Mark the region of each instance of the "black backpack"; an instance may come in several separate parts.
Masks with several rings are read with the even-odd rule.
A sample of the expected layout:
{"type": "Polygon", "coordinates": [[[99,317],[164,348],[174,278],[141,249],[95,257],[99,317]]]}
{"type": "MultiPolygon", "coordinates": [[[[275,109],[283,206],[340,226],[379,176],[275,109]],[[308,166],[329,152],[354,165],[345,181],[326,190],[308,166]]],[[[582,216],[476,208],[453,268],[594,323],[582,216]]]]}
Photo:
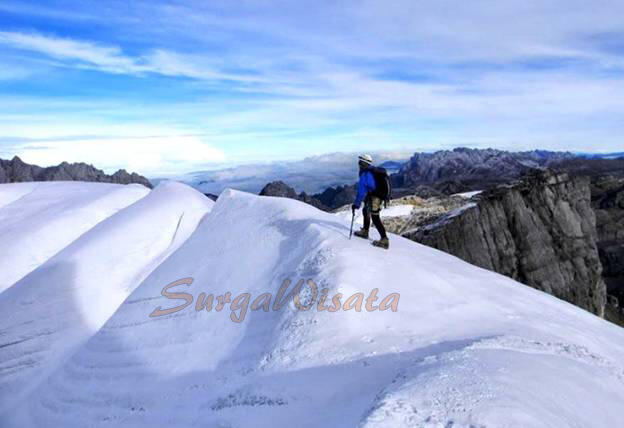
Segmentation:
{"type": "Polygon", "coordinates": [[[372,166],[369,169],[373,175],[375,180],[376,188],[372,193],[375,196],[379,197],[384,202],[386,206],[389,201],[391,197],[392,190],[391,183],[390,179],[385,168],[372,166]]]}

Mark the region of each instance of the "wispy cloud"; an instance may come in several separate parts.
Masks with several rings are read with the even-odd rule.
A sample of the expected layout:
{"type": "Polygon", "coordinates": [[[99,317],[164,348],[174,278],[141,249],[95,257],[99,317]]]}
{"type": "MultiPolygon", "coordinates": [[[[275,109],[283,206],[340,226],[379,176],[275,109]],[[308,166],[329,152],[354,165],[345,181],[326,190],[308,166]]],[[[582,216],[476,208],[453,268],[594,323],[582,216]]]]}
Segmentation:
{"type": "Polygon", "coordinates": [[[111,72],[138,72],[142,70],[141,66],[133,59],[123,55],[118,47],[102,45],[88,42],[52,37],[47,37],[36,33],[30,34],[15,32],[0,32],[0,43],[16,48],[37,52],[57,59],[64,60],[76,61],[101,67],[103,70],[111,72]]]}
{"type": "Polygon", "coordinates": [[[154,49],[141,56],[131,56],[123,53],[121,47],[88,41],[61,38],[34,33],[10,32],[0,32],[0,43],[12,48],[32,51],[61,61],[56,65],[68,67],[90,67],[105,72],[124,74],[136,74],[155,73],[170,76],[179,76],[205,80],[220,79],[247,81],[257,81],[257,77],[240,74],[223,73],[211,69],[211,64],[200,57],[194,57],[190,55],[183,55],[161,49],[154,49]]]}

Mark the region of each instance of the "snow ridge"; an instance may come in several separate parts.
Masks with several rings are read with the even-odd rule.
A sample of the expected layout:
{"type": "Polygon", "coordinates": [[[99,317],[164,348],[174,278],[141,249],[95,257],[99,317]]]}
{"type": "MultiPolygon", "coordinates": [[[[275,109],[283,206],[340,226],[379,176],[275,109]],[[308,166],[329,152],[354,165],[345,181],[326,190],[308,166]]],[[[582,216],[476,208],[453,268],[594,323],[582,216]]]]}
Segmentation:
{"type": "Polygon", "coordinates": [[[0,330],[3,343],[0,347],[0,394],[3,398],[0,410],[5,409],[17,402],[70,354],[101,327],[133,289],[157,266],[181,245],[195,229],[199,221],[212,205],[211,201],[186,186],[175,183],[164,183],[137,202],[121,210],[98,224],[0,295],[0,312],[7,315],[0,324],[0,330]],[[185,209],[190,213],[182,220],[185,209]]]}
{"type": "Polygon", "coordinates": [[[9,404],[0,411],[0,419],[6,427],[65,426],[212,426],[301,427],[346,426],[487,427],[618,426],[623,398],[624,331],[583,310],[497,274],[472,266],[454,257],[393,235],[389,252],[379,250],[363,239],[348,239],[350,220],[320,211],[299,201],[252,195],[227,189],[212,207],[201,194],[183,185],[171,184],[155,191],[96,227],[0,295],[0,310],[9,315],[0,327],[0,402],[9,404]],[[398,311],[300,310],[291,302],[279,310],[250,309],[241,323],[231,321],[232,303],[208,311],[201,303],[206,295],[276,294],[284,280],[311,279],[331,295],[349,296],[377,289],[379,296],[400,293],[398,311]],[[171,290],[188,295],[192,303],[167,316],[149,317],[156,307],[169,308],[183,303],[186,298],[169,299],[162,293],[165,286],[184,277],[194,280],[171,290]],[[63,275],[58,265],[71,260],[80,269],[63,275]],[[51,285],[71,277],[73,282],[47,290],[51,285]],[[13,398],[16,385],[25,385],[18,400],[13,398]],[[102,313],[86,310],[101,301],[102,313]],[[106,287],[97,279],[107,275],[106,287]]]}

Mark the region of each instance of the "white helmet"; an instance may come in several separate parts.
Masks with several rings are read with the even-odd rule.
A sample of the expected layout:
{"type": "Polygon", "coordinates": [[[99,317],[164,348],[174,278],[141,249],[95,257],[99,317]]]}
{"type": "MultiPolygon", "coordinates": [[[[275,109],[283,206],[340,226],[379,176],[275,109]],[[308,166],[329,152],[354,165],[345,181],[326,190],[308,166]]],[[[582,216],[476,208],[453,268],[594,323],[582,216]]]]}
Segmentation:
{"type": "Polygon", "coordinates": [[[371,165],[373,161],[372,156],[368,154],[363,154],[358,157],[358,161],[362,163],[364,163],[368,165],[371,165]]]}

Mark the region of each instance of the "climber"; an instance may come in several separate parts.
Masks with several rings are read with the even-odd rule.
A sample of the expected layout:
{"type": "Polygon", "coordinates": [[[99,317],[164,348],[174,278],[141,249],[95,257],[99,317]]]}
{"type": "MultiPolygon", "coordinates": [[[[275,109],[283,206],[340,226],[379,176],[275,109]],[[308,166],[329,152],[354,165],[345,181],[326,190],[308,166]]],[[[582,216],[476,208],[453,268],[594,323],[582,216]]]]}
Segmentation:
{"type": "Polygon", "coordinates": [[[359,173],[359,179],[356,198],[352,206],[353,215],[357,209],[359,209],[362,202],[364,202],[363,213],[364,219],[363,226],[360,230],[355,232],[354,235],[368,240],[371,219],[381,238],[372,242],[374,246],[380,247],[385,249],[389,249],[389,241],[384,227],[380,217],[380,212],[382,208],[382,203],[387,204],[390,198],[391,188],[390,181],[387,173],[384,168],[376,167],[372,165],[372,156],[365,154],[358,157],[359,173]]]}

